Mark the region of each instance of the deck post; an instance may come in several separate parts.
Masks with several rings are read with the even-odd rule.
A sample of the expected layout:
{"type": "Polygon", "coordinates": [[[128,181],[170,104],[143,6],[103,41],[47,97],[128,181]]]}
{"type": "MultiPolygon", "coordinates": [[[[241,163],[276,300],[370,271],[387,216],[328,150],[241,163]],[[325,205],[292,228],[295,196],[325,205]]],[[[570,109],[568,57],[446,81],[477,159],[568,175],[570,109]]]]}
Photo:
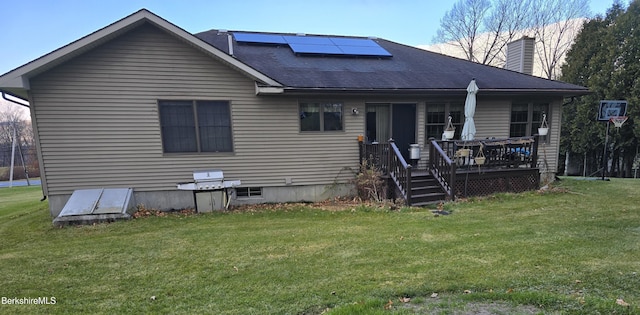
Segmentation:
{"type": "Polygon", "coordinates": [[[456,186],[455,188],[456,182],[456,163],[454,162],[455,163],[451,163],[450,172],[450,177],[449,181],[450,187],[450,193],[451,201],[454,201],[455,199],[455,194],[456,186]]]}
{"type": "Polygon", "coordinates": [[[434,151],[433,143],[432,143],[435,139],[434,137],[430,137],[428,140],[429,150],[429,161],[427,167],[427,172],[430,173],[433,167],[434,161],[435,152],[434,151]]]}
{"type": "Polygon", "coordinates": [[[407,175],[406,184],[406,195],[407,200],[406,202],[408,206],[411,206],[412,190],[411,192],[412,182],[412,165],[408,164],[406,170],[406,177],[407,175]]]}
{"type": "Polygon", "coordinates": [[[359,166],[360,168],[364,160],[363,147],[363,141],[362,139],[358,139],[359,155],[359,166]]]}
{"type": "Polygon", "coordinates": [[[393,158],[394,153],[392,145],[395,142],[393,138],[390,138],[388,141],[388,148],[387,167],[387,174],[391,176],[391,172],[394,171],[393,158]]]}
{"type": "Polygon", "coordinates": [[[532,156],[530,168],[535,168],[537,167],[538,153],[539,144],[540,140],[540,135],[538,134],[536,134],[534,135],[533,154],[532,156]]]}

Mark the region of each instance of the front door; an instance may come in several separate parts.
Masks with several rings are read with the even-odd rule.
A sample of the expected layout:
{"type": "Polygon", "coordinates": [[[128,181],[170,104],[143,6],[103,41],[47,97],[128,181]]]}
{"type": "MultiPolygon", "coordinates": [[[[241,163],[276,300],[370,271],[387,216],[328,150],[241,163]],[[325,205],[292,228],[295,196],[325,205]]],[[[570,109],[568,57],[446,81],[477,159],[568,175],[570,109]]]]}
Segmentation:
{"type": "Polygon", "coordinates": [[[409,161],[409,152],[410,144],[416,143],[416,104],[392,104],[392,137],[401,153],[407,162],[409,161]]]}

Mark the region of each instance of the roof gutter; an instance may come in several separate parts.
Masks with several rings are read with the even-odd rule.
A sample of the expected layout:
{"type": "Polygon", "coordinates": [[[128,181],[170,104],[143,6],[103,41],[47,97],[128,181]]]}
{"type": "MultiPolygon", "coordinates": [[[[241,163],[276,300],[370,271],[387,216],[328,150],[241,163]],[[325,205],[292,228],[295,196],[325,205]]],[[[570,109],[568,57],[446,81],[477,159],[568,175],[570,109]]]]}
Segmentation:
{"type": "Polygon", "coordinates": [[[284,94],[284,89],[283,87],[271,86],[262,86],[258,85],[258,82],[255,82],[255,94],[258,95],[280,95],[284,94]]]}
{"type": "Polygon", "coordinates": [[[1,95],[4,100],[11,102],[15,104],[29,108],[30,108],[30,106],[28,100],[22,98],[11,93],[4,91],[5,90],[0,90],[1,95]],[[22,103],[15,100],[7,97],[7,95],[12,97],[13,98],[24,101],[26,103],[22,103]]]}
{"type": "MultiPolygon", "coordinates": [[[[365,89],[351,88],[307,88],[285,87],[259,86],[256,83],[256,95],[302,95],[315,94],[328,95],[332,94],[353,95],[394,95],[398,96],[421,95],[441,96],[462,95],[467,93],[466,88],[462,89],[383,89],[369,88],[365,89]]],[[[573,97],[592,93],[587,90],[539,90],[534,89],[530,90],[516,89],[480,89],[483,95],[503,96],[516,95],[554,95],[566,97],[573,97]]]]}

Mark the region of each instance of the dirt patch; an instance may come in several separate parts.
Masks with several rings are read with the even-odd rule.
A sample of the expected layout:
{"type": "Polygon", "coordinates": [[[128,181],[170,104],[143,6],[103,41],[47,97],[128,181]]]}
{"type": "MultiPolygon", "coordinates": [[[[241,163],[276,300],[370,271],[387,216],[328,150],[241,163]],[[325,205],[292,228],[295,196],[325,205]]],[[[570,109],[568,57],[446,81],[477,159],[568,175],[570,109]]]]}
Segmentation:
{"type": "Polygon", "coordinates": [[[196,214],[195,209],[186,209],[171,211],[163,211],[155,209],[147,208],[142,205],[138,205],[136,212],[133,214],[133,218],[142,218],[155,216],[159,217],[163,217],[171,215],[187,216],[196,214]]]}
{"type": "Polygon", "coordinates": [[[360,198],[335,198],[329,200],[318,202],[279,203],[270,203],[243,205],[237,205],[231,206],[229,210],[235,212],[254,212],[277,211],[288,211],[303,208],[307,208],[330,211],[354,211],[366,208],[370,210],[392,211],[400,209],[405,206],[399,202],[383,201],[385,202],[371,202],[361,201],[360,198]]]}

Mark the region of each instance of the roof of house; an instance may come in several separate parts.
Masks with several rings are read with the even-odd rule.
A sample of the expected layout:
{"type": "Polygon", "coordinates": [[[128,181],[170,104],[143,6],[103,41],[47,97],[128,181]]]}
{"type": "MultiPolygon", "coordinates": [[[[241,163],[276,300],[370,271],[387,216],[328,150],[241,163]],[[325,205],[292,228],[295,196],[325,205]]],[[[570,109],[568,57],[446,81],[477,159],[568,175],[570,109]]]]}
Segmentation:
{"type": "MultiPolygon", "coordinates": [[[[525,94],[575,96],[589,93],[587,88],[558,81],[549,80],[451,57],[381,39],[370,39],[390,54],[383,56],[371,56],[319,54],[296,54],[291,44],[251,44],[236,40],[236,32],[212,30],[193,35],[147,10],[142,9],[93,33],[0,76],[0,89],[26,99],[30,78],[60,64],[144,23],[149,23],[173,35],[213,58],[226,64],[256,81],[256,93],[262,94],[277,93],[347,93],[442,94],[466,92],[466,88],[472,78],[476,80],[482,94],[525,94]]],[[[346,40],[365,40],[365,38],[339,36],[303,35],[307,38],[316,39],[336,38],[346,40]]],[[[251,33],[272,35],[299,36],[294,34],[251,33]]]]}
{"type": "MultiPolygon", "coordinates": [[[[212,30],[195,34],[195,36],[229,54],[229,34],[233,35],[232,48],[233,56],[239,60],[282,84],[286,90],[297,91],[375,91],[430,93],[458,93],[465,91],[471,79],[475,78],[478,86],[483,93],[492,92],[503,94],[508,93],[533,93],[556,94],[570,96],[589,93],[587,88],[563,82],[550,80],[495,67],[476,63],[377,38],[371,39],[392,55],[391,57],[349,56],[326,54],[296,54],[288,44],[259,44],[242,42],[235,39],[238,32],[212,30]]],[[[324,38],[336,36],[316,35],[302,35],[308,37],[324,38]]],[[[291,36],[301,36],[294,34],[254,33],[261,34],[291,36]]],[[[338,37],[350,39],[365,39],[356,37],[338,37]]]]}

